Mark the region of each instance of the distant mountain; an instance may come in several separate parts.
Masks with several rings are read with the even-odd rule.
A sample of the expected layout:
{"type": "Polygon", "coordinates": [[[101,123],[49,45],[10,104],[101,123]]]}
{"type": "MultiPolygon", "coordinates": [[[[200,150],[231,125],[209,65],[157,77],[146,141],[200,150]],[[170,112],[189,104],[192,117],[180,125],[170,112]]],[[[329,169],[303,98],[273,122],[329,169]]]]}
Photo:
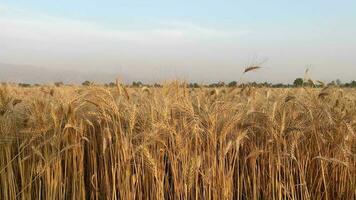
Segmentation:
{"type": "MultiPolygon", "coordinates": [[[[83,72],[66,70],[50,69],[42,67],[19,65],[0,63],[0,82],[32,83],[30,84],[39,83],[51,83],[61,81],[67,83],[81,83],[86,80],[93,81],[101,83],[113,82],[118,76],[118,74],[108,74],[92,72],[83,72]]],[[[119,76],[125,78],[125,82],[131,82],[131,80],[128,76],[124,76],[121,74],[119,76]]]]}

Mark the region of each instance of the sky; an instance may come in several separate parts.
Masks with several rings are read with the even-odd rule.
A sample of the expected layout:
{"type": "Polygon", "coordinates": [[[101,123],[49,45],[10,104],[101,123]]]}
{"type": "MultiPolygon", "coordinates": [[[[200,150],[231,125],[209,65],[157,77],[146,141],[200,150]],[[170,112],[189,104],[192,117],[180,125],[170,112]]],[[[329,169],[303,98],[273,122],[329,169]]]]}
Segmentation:
{"type": "Polygon", "coordinates": [[[59,1],[41,0],[0,0],[0,63],[18,64],[59,70],[70,70],[99,73],[115,73],[119,76],[128,77],[150,82],[171,79],[181,79],[198,82],[230,81],[239,79],[244,68],[249,65],[262,63],[262,69],[246,75],[246,81],[292,82],[296,77],[302,77],[307,67],[312,79],[328,81],[340,78],[344,82],[356,79],[355,73],[356,69],[356,1],[302,0],[297,1],[267,0],[238,1],[182,0],[178,1],[158,0],[145,1],[141,0],[120,1],[114,0],[63,0],[59,1]]]}

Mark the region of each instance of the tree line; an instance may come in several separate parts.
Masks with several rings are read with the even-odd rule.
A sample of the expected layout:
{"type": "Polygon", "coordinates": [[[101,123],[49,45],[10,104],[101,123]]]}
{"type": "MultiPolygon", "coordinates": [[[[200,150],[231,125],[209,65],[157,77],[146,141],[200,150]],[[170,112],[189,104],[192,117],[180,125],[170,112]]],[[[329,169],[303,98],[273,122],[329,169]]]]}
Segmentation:
{"type": "MultiPolygon", "coordinates": [[[[311,80],[307,80],[307,81],[301,78],[296,78],[293,82],[292,84],[278,83],[273,84],[273,83],[264,82],[260,83],[256,82],[242,83],[240,84],[236,81],[232,81],[228,83],[221,81],[214,83],[207,84],[191,83],[187,83],[187,87],[191,88],[208,87],[246,87],[244,86],[261,87],[282,88],[301,87],[305,86],[306,87],[321,87],[328,86],[351,87],[356,87],[356,81],[352,81],[347,83],[343,83],[338,79],[334,81],[332,81],[328,83],[324,83],[320,81],[315,82],[311,80]]],[[[162,85],[158,83],[151,84],[147,84],[143,83],[140,81],[134,81],[131,85],[127,85],[127,86],[136,87],[162,87],[162,85]]],[[[113,87],[117,84],[113,82],[107,84],[103,84],[108,87],[113,87]]],[[[83,85],[90,85],[90,82],[84,82],[83,85]]]]}
{"type": "MultiPolygon", "coordinates": [[[[292,84],[278,83],[274,83],[264,82],[260,83],[258,82],[254,82],[242,83],[240,84],[236,81],[232,81],[228,83],[221,81],[214,83],[207,84],[191,83],[187,83],[187,87],[191,88],[208,87],[243,87],[247,86],[258,87],[283,88],[300,87],[315,87],[334,86],[356,88],[356,81],[354,80],[346,83],[342,83],[339,79],[332,81],[328,83],[324,83],[319,81],[305,80],[301,78],[296,78],[292,84]]],[[[158,83],[150,84],[144,83],[140,81],[135,81],[125,86],[132,87],[162,87],[162,85],[158,83]]],[[[40,86],[40,84],[18,83],[18,86],[23,87],[33,87],[40,86]]],[[[117,83],[112,82],[104,84],[105,87],[115,87],[117,83]]],[[[83,86],[88,86],[95,84],[92,82],[87,80],[82,83],[83,86]]],[[[65,85],[63,82],[55,82],[54,85],[58,87],[65,85]]]]}

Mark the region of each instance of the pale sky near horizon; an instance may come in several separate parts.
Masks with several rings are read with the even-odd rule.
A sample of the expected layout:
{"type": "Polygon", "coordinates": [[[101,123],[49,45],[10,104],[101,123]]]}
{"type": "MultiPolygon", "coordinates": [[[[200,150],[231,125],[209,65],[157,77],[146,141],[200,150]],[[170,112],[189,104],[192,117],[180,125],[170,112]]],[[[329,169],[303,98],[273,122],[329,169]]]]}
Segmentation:
{"type": "Polygon", "coordinates": [[[82,71],[95,71],[99,73],[115,73],[144,80],[160,80],[178,78],[202,82],[207,82],[219,80],[228,81],[238,79],[244,67],[249,64],[265,60],[261,70],[247,75],[248,80],[279,82],[292,82],[294,78],[303,76],[306,67],[310,67],[310,76],[315,79],[330,81],[338,78],[343,81],[356,80],[356,1],[305,0],[293,1],[272,0],[268,1],[190,1],[186,0],[174,1],[159,0],[143,1],[134,0],[126,1],[63,0],[59,1],[39,0],[0,0],[0,63],[5,63],[38,66],[49,68],[82,71]]]}

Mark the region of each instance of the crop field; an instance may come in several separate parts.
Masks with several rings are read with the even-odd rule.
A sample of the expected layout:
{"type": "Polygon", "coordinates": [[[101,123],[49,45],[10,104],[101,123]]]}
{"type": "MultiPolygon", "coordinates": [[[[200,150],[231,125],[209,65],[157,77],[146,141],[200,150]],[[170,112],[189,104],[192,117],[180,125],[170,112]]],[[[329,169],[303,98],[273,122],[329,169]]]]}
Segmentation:
{"type": "Polygon", "coordinates": [[[126,87],[118,83],[114,87],[94,86],[42,86],[25,88],[12,85],[0,85],[0,199],[174,199],[356,199],[356,90],[336,87],[315,88],[309,87],[279,89],[246,87],[190,88],[180,82],[172,82],[159,87],[126,87]]]}

